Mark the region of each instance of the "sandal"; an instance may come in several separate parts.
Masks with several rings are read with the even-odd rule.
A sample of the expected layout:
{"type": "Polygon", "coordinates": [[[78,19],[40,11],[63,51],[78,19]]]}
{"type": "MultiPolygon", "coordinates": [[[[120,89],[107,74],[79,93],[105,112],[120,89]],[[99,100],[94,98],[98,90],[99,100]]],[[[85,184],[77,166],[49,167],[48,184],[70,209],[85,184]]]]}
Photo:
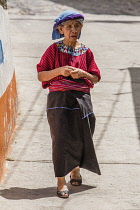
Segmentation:
{"type": "Polygon", "coordinates": [[[64,190],[66,191],[57,191],[57,196],[61,198],[69,198],[69,190],[64,190]]]}
{"type": "Polygon", "coordinates": [[[72,179],[70,175],[70,182],[72,186],[80,186],[82,183],[82,176],[80,174],[80,179],[76,180],[78,179],[72,179]],[[72,183],[77,182],[79,184],[77,185],[72,183]]]}

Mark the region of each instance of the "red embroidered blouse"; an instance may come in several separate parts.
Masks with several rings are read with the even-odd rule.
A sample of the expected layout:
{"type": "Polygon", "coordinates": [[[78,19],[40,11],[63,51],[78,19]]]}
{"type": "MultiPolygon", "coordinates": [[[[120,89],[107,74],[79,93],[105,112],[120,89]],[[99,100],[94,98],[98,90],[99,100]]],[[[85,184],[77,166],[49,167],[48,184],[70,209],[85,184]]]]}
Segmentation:
{"type": "MultiPolygon", "coordinates": [[[[51,44],[43,55],[40,61],[37,65],[37,71],[39,72],[44,71],[48,71],[59,67],[66,66],[66,65],[78,68],[88,72],[99,77],[99,81],[101,77],[100,75],[100,71],[97,66],[94,59],[94,56],[91,50],[85,46],[86,45],[81,44],[81,47],[77,49],[73,49],[65,45],[64,45],[62,41],[61,41],[51,44]]],[[[69,76],[70,77],[65,77],[61,75],[60,75],[48,81],[42,82],[42,87],[45,88],[49,87],[50,92],[55,91],[76,90],[87,92],[89,92],[90,88],[93,88],[94,84],[89,80],[87,78],[73,79],[69,76]]]]}

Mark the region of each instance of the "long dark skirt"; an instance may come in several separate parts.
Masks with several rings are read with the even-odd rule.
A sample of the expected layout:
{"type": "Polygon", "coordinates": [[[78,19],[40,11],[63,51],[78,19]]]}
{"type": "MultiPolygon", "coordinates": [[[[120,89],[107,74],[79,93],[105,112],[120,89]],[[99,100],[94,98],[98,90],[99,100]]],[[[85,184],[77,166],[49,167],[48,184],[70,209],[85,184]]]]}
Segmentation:
{"type": "Polygon", "coordinates": [[[73,169],[78,166],[100,175],[100,171],[95,152],[93,143],[92,138],[94,132],[95,124],[95,117],[93,112],[90,94],[79,91],[71,90],[73,91],[63,91],[51,92],[48,94],[47,105],[47,114],[52,140],[52,152],[53,160],[55,175],[57,177],[62,177],[66,175],[73,169]]]}

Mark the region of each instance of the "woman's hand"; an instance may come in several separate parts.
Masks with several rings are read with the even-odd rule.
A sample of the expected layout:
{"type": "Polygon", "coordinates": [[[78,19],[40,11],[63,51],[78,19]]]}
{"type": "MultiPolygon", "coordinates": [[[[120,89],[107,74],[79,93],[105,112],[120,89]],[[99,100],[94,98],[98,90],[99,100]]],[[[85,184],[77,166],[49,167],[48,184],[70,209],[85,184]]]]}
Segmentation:
{"type": "Polygon", "coordinates": [[[81,69],[72,67],[71,66],[67,68],[72,70],[70,74],[70,76],[74,79],[78,79],[82,77],[84,77],[88,79],[93,83],[94,83],[94,84],[98,82],[99,80],[98,76],[94,75],[91,74],[81,69]]]}
{"type": "Polygon", "coordinates": [[[72,71],[73,71],[73,67],[69,66],[64,66],[59,68],[60,72],[60,76],[61,75],[65,77],[70,76],[72,71]]]}
{"type": "Polygon", "coordinates": [[[70,76],[74,79],[79,79],[80,77],[84,77],[85,70],[84,72],[83,70],[70,66],[62,66],[64,67],[60,67],[60,74],[64,76],[70,76]]]}
{"type": "Polygon", "coordinates": [[[84,77],[85,73],[86,72],[82,70],[77,68],[74,68],[70,75],[72,75],[70,76],[74,79],[78,79],[82,77],[84,77]]]}

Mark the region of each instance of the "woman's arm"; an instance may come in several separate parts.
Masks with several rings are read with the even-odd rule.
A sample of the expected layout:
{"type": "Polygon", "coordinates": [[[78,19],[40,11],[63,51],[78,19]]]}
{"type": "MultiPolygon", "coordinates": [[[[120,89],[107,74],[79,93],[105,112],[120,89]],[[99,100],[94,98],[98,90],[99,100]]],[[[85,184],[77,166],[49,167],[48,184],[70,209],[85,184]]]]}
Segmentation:
{"type": "Polygon", "coordinates": [[[77,73],[75,72],[78,70],[73,71],[71,74],[71,75],[75,80],[77,76],[77,78],[83,77],[86,77],[88,79],[94,84],[95,84],[99,81],[99,77],[95,75],[89,73],[80,69],[79,69],[77,73]]]}
{"type": "Polygon", "coordinates": [[[70,66],[62,66],[64,67],[60,67],[52,70],[46,71],[42,71],[38,73],[38,80],[42,82],[48,81],[60,75],[64,76],[66,77],[70,75],[73,70],[73,69],[70,68],[70,66]]]}
{"type": "Polygon", "coordinates": [[[81,69],[76,68],[72,67],[67,68],[73,70],[73,72],[72,70],[70,74],[72,78],[77,79],[82,78],[80,77],[85,77],[90,80],[93,84],[97,83],[99,81],[99,77],[95,75],[89,73],[81,69]]]}

